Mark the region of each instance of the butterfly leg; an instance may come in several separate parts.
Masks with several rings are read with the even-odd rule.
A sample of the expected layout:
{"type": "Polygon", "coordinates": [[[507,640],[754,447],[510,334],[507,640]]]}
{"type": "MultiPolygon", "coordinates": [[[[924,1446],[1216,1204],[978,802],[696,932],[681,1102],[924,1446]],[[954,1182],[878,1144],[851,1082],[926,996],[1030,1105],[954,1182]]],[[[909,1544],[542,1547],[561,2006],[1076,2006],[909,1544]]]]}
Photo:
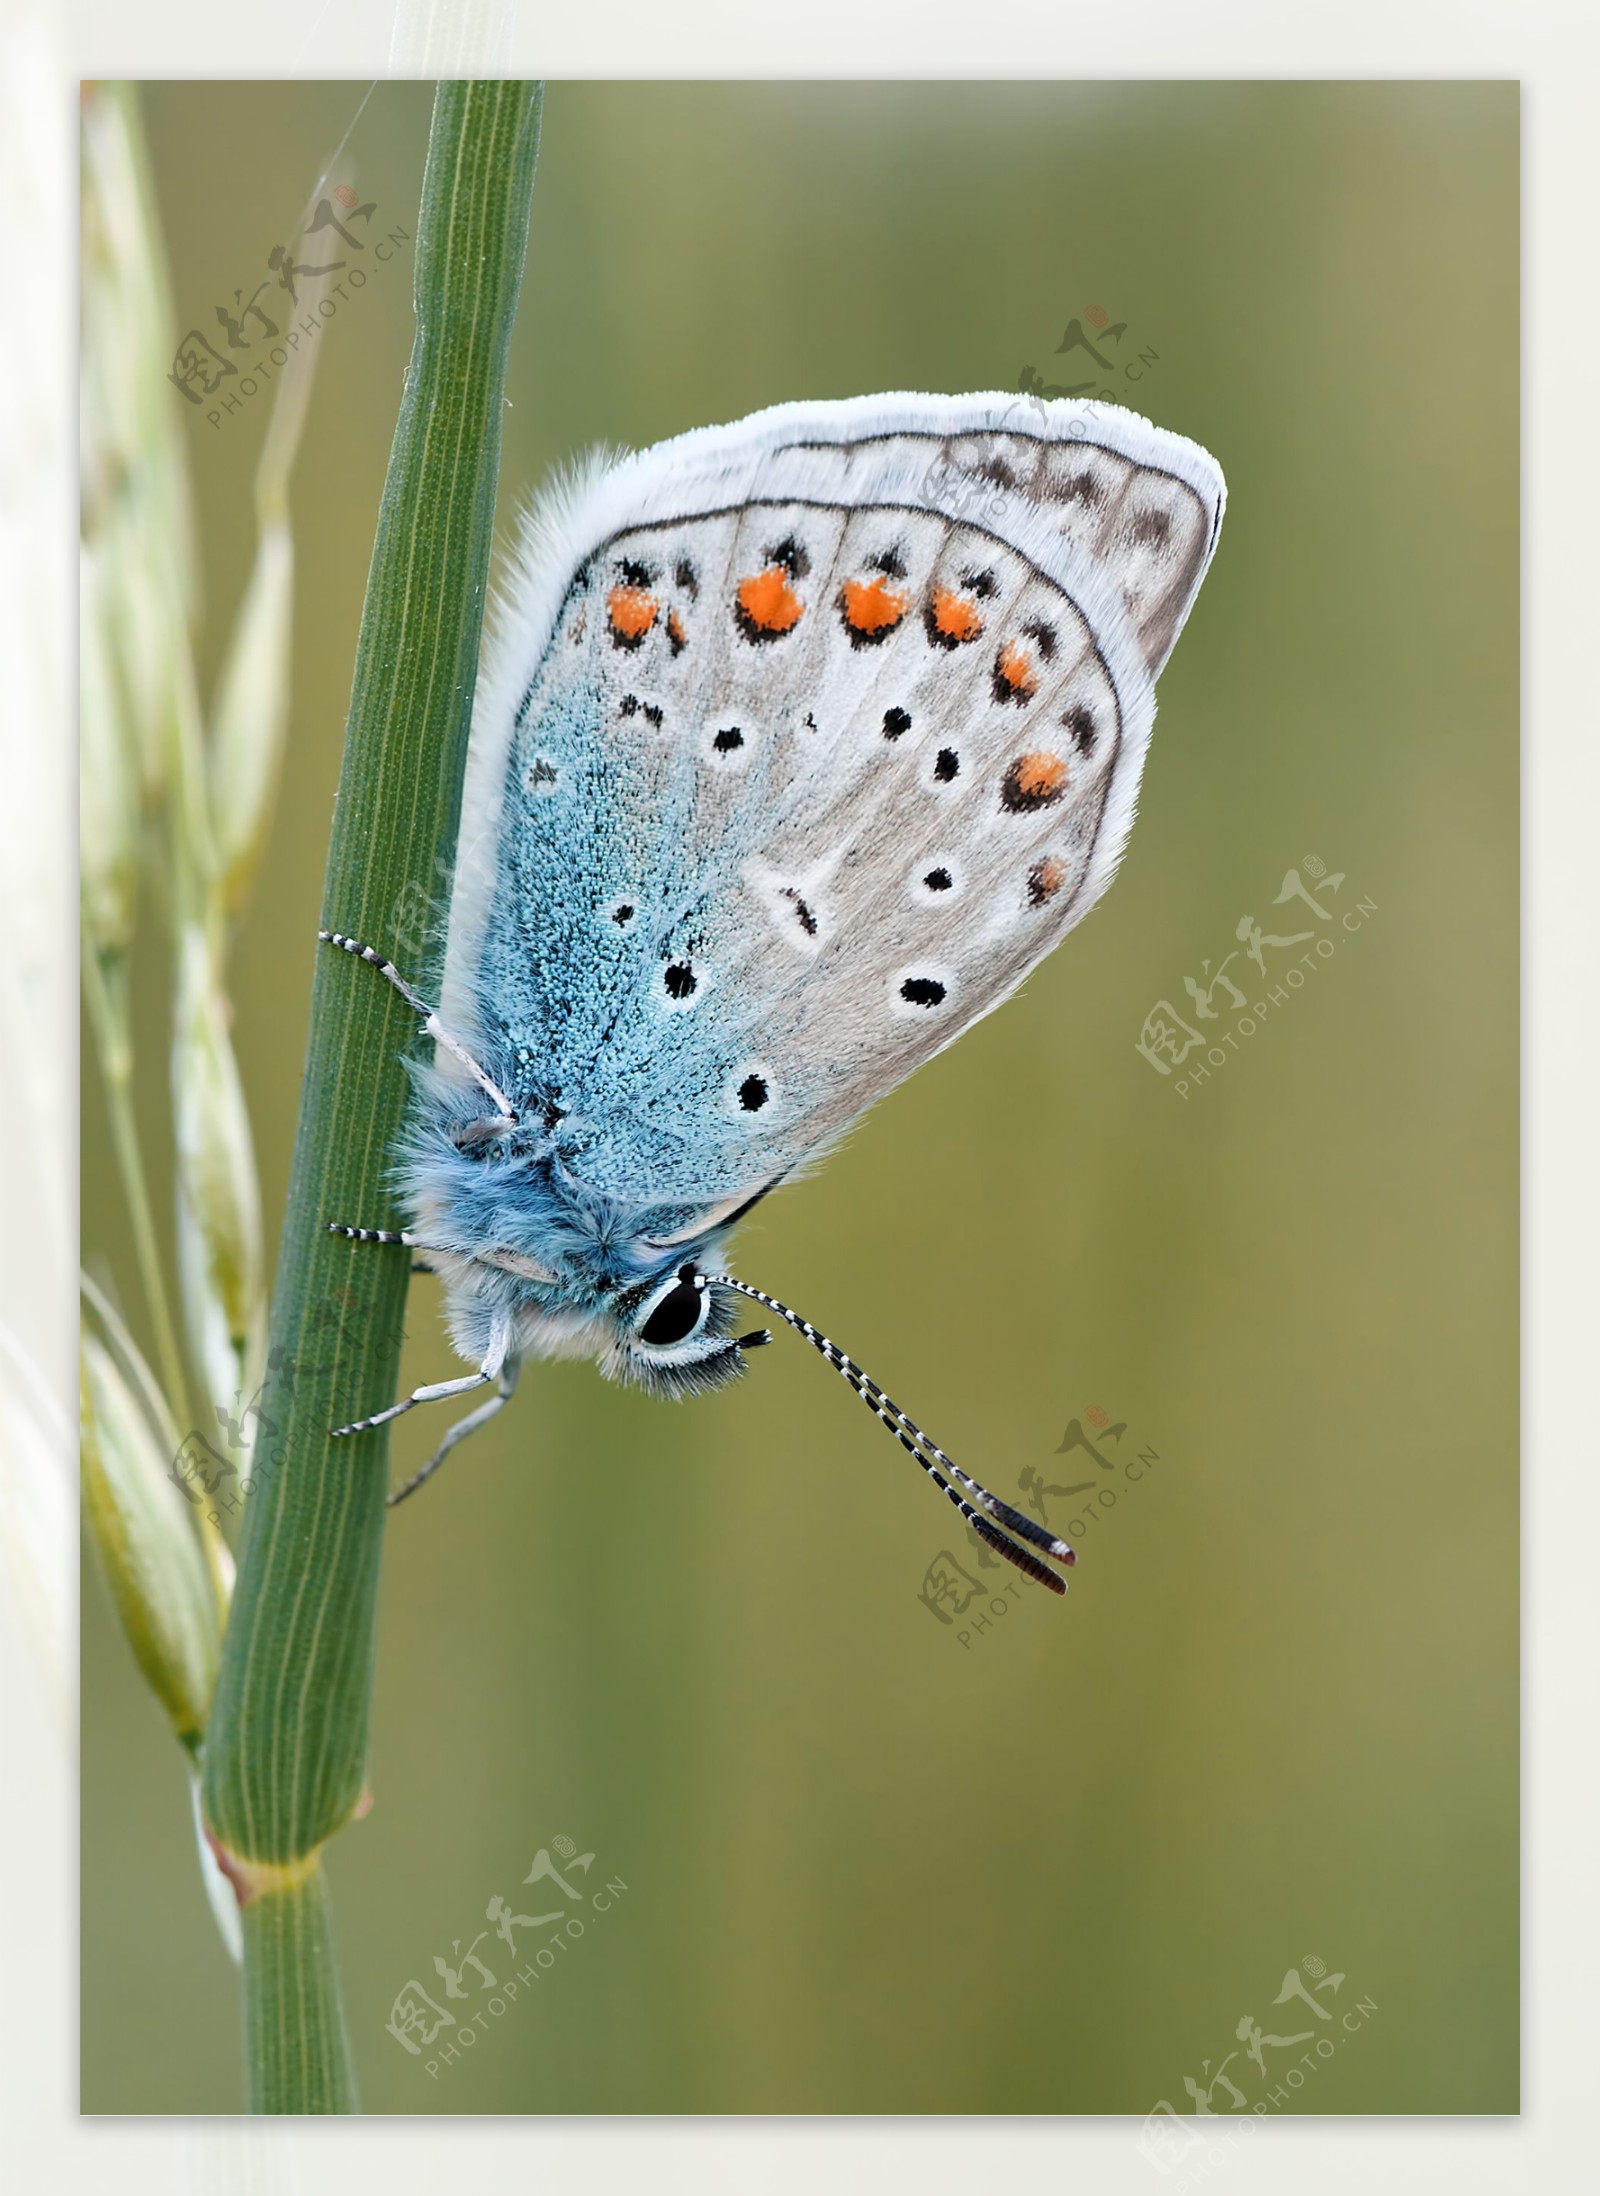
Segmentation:
{"type": "Polygon", "coordinates": [[[352,1241],[367,1242],[404,1247],[422,1251],[438,1250],[439,1246],[431,1246],[424,1243],[410,1231],[364,1228],[330,1221],[326,1223],[327,1232],[338,1234],[352,1241]]]}
{"type": "Polygon", "coordinates": [[[478,1372],[450,1381],[427,1384],[416,1389],[394,1405],[374,1415],[330,1430],[330,1438],[341,1438],[375,1428],[396,1418],[422,1403],[445,1399],[469,1392],[497,1376],[493,1372],[481,1368],[478,1372]]]}
{"type": "Polygon", "coordinates": [[[422,1403],[447,1399],[500,1379],[510,1355],[511,1328],[507,1325],[494,1329],[486,1359],[476,1372],[453,1380],[422,1385],[387,1409],[355,1422],[330,1430],[330,1438],[342,1438],[388,1423],[422,1403]]]}
{"type": "MultiPolygon", "coordinates": [[[[365,1228],[330,1221],[326,1223],[327,1231],[354,1241],[409,1248],[425,1255],[412,1261],[412,1273],[438,1274],[440,1268],[427,1262],[429,1258],[446,1257],[460,1258],[466,1255],[442,1245],[429,1245],[409,1231],[365,1228]]],[[[475,1254],[474,1262],[519,1274],[524,1278],[552,1282],[554,1275],[513,1251],[485,1250],[475,1254]]]]}
{"type": "Polygon", "coordinates": [[[452,1449],[486,1424],[501,1411],[514,1393],[520,1368],[520,1360],[511,1360],[501,1371],[496,1394],[451,1427],[428,1462],[410,1479],[388,1496],[388,1506],[393,1507],[408,1497],[436,1472],[452,1449]]]}
{"type": "MultiPolygon", "coordinates": [[[[442,1246],[427,1245],[409,1231],[359,1228],[329,1221],[326,1230],[354,1241],[368,1242],[405,1247],[425,1253],[440,1254],[442,1246]]],[[[424,1256],[412,1259],[411,1274],[435,1274],[440,1270],[424,1256]]]]}
{"type": "Polygon", "coordinates": [[[442,1026],[436,1010],[424,1002],[388,960],[371,947],[342,934],[319,929],[318,938],[375,967],[421,1019],[430,1037],[460,1061],[494,1106],[502,1126],[515,1126],[519,1118],[511,1103],[468,1049],[442,1026]]]}

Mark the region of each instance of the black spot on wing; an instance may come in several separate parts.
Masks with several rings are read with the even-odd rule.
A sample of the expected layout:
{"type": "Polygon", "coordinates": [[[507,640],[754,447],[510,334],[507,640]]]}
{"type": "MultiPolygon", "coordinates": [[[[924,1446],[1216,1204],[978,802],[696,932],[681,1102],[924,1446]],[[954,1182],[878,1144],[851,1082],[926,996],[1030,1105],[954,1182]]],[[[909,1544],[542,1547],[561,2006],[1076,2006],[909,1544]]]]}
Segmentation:
{"type": "Polygon", "coordinates": [[[1096,747],[1098,736],[1094,712],[1088,705],[1079,703],[1073,706],[1064,714],[1062,722],[1078,752],[1086,758],[1092,755],[1096,747]]]}
{"type": "Polygon", "coordinates": [[[818,922],[816,916],[808,904],[795,888],[783,888],[782,897],[791,902],[801,927],[807,936],[814,937],[818,934],[818,922]]]}

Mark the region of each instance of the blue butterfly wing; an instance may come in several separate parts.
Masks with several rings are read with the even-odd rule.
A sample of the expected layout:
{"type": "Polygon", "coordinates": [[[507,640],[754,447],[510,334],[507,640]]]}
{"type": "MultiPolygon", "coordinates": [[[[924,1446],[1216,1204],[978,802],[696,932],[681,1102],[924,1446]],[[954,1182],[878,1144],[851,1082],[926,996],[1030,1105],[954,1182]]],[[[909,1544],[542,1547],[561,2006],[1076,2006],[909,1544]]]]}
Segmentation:
{"type": "Polygon", "coordinates": [[[558,1117],[562,1163],[601,1196],[637,1210],[728,1211],[820,1150],[877,1097],[1003,1000],[1105,890],[1126,837],[1153,713],[1154,680],[1193,601],[1221,524],[1222,478],[1205,452],[1108,407],[909,397],[779,411],[667,444],[582,479],[538,516],[506,605],[477,713],[450,930],[444,1014],[507,1065],[518,1106],[558,1117]]]}

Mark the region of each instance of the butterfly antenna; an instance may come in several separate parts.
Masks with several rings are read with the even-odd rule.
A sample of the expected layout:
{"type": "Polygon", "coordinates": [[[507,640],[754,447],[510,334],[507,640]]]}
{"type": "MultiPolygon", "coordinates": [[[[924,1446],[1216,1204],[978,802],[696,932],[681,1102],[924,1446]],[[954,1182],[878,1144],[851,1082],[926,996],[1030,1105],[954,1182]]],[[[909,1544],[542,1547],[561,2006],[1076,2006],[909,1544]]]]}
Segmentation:
{"type": "Polygon", "coordinates": [[[802,1335],[845,1380],[949,1499],[983,1541],[1029,1576],[1058,1594],[1066,1592],[1066,1584],[1026,1548],[1017,1546],[1008,1532],[1066,1567],[1075,1564],[1075,1553],[1069,1545],[990,1492],[964,1471],[904,1413],[874,1381],[823,1333],[781,1301],[728,1275],[708,1276],[713,1285],[726,1286],[763,1305],[802,1335]]]}

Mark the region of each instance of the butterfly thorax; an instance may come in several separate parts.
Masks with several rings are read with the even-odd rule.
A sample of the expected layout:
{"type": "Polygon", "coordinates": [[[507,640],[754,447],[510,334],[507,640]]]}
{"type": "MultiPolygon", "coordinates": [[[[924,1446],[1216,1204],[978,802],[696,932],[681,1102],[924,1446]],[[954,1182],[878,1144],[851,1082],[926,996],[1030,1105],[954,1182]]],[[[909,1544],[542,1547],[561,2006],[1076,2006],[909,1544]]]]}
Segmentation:
{"type": "MultiPolygon", "coordinates": [[[[609,1375],[654,1384],[630,1349],[640,1310],[673,1285],[684,1267],[702,1264],[719,1229],[693,1226],[704,1207],[696,1203],[628,1204],[586,1182],[576,1167],[582,1140],[570,1118],[533,1106],[509,1128],[486,1119],[478,1093],[432,1068],[417,1071],[418,1095],[401,1156],[400,1184],[416,1234],[447,1287],[451,1336],[465,1353],[484,1355],[495,1333],[511,1333],[515,1358],[596,1357],[609,1375]]],[[[708,1339],[730,1331],[736,1307],[712,1302],[702,1329],[708,1339]]],[[[720,1377],[733,1377],[741,1367],[734,1357],[720,1377]]]]}

